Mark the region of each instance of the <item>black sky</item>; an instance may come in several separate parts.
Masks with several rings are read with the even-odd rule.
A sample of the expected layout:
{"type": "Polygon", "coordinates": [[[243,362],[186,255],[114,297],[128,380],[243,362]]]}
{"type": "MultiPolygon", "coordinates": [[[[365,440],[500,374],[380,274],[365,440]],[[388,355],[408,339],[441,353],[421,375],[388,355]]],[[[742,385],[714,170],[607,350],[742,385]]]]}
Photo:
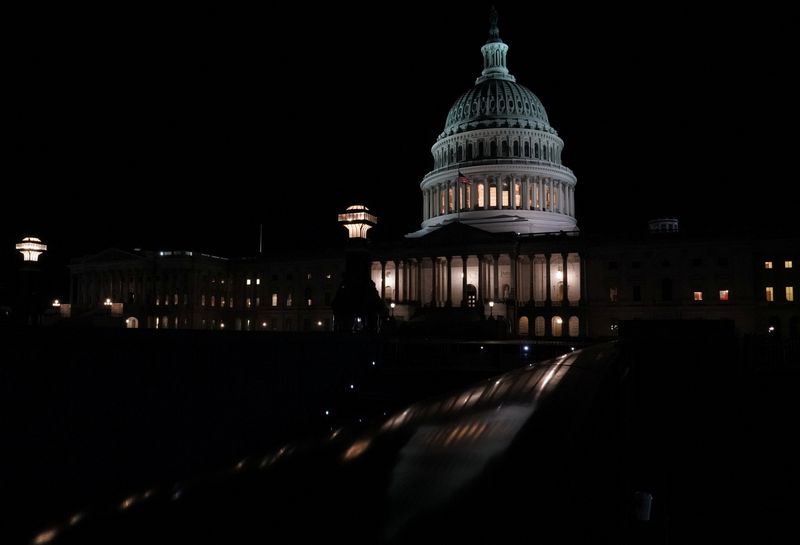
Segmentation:
{"type": "MultiPolygon", "coordinates": [[[[334,215],[350,203],[365,202],[380,218],[379,236],[399,236],[417,228],[422,214],[418,184],[432,166],[430,148],[443,126],[449,107],[481,72],[480,52],[488,31],[488,5],[383,5],[358,9],[340,4],[318,8],[300,4],[253,11],[222,10],[148,11],[141,9],[53,13],[45,10],[20,15],[9,65],[5,68],[10,141],[2,224],[4,249],[26,233],[40,236],[59,254],[72,255],[109,246],[195,249],[230,255],[253,253],[257,246],[259,222],[264,224],[268,247],[308,240],[324,242],[343,236],[334,215]]],[[[574,6],[562,12],[545,12],[535,3],[499,5],[501,38],[511,46],[507,62],[512,73],[542,100],[551,122],[566,143],[562,161],[576,173],[578,222],[583,231],[641,229],[649,216],[678,215],[685,229],[769,227],[797,229],[793,217],[794,158],[797,147],[796,19],[787,14],[753,15],[752,10],[705,12],[680,7],[584,12],[574,6]]]]}

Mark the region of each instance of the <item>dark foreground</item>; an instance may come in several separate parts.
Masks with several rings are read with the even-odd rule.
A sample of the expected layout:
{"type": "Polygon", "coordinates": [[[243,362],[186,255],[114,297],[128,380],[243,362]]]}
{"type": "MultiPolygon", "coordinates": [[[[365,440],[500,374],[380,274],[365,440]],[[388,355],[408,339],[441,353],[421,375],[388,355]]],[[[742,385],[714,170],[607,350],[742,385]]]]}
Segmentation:
{"type": "Polygon", "coordinates": [[[115,334],[64,338],[17,354],[4,368],[4,422],[11,422],[12,459],[3,468],[5,504],[13,500],[15,525],[8,537],[62,543],[261,543],[286,538],[291,542],[417,543],[422,542],[684,543],[698,541],[792,542],[798,454],[789,430],[798,410],[795,367],[750,370],[738,360],[734,344],[718,339],[642,335],[535,364],[520,345],[421,343],[399,346],[374,339],[357,338],[202,336],[122,336],[115,334]],[[637,520],[635,514],[649,493],[653,498],[649,522],[637,520]],[[487,381],[487,377],[522,364],[520,369],[487,381]],[[407,406],[407,402],[435,395],[431,400],[407,406]]]}

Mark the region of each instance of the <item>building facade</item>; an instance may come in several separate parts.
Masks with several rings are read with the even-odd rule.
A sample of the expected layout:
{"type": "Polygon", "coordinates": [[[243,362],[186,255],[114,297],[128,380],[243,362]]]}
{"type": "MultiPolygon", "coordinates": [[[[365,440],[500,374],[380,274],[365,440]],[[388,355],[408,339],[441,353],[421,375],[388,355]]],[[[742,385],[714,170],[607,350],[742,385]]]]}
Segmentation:
{"type": "MultiPolygon", "coordinates": [[[[447,117],[444,129],[431,148],[434,168],[421,180],[422,220],[419,230],[391,243],[361,244],[359,260],[349,259],[345,248],[316,254],[230,259],[188,252],[125,252],[115,249],[72,261],[71,299],[73,316],[116,311],[128,327],[300,331],[334,330],[334,298],[342,290],[345,270],[350,266],[350,280],[363,274],[366,286],[383,302],[382,317],[412,323],[439,313],[451,321],[490,320],[503,323],[506,333],[526,338],[557,339],[614,336],[620,321],[642,319],[732,319],[741,333],[768,333],[800,336],[800,311],[796,297],[800,242],[794,237],[686,236],[673,218],[654,220],[640,237],[597,237],[579,233],[574,203],[577,178],[560,160],[564,143],[551,126],[543,105],[530,90],[516,82],[506,66],[507,45],[502,42],[493,16],[488,41],[481,49],[485,67],[473,87],[458,97],[447,117]]],[[[364,206],[352,206],[339,219],[353,238],[362,242],[377,220],[364,206]]],[[[366,308],[350,301],[346,322],[336,328],[348,330],[371,320],[351,309],[366,308]]]]}

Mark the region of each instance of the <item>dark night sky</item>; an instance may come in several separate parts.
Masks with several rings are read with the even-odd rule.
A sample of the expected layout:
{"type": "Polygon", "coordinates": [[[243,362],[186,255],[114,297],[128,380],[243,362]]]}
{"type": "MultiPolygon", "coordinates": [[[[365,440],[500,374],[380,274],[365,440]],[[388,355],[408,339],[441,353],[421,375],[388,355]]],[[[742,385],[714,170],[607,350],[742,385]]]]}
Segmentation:
{"type": "MultiPolygon", "coordinates": [[[[26,233],[42,237],[58,255],[73,255],[109,246],[193,249],[231,255],[252,253],[257,247],[259,223],[264,223],[268,247],[304,240],[330,241],[343,236],[335,214],[350,203],[364,202],[381,218],[377,236],[392,237],[416,229],[422,216],[418,184],[432,165],[430,149],[452,103],[481,73],[480,52],[488,31],[488,7],[453,3],[356,9],[337,4],[315,10],[299,2],[297,6],[260,11],[141,11],[41,12],[21,14],[10,64],[5,67],[10,144],[4,187],[2,231],[4,249],[26,233]]],[[[798,121],[795,45],[797,21],[782,13],[760,16],[747,12],[702,12],[687,8],[617,11],[546,13],[535,3],[499,5],[501,37],[510,45],[509,70],[542,100],[551,122],[565,142],[563,160],[578,176],[577,204],[579,224],[584,231],[642,229],[647,217],[677,215],[685,229],[766,226],[797,229],[791,200],[798,121]]]]}

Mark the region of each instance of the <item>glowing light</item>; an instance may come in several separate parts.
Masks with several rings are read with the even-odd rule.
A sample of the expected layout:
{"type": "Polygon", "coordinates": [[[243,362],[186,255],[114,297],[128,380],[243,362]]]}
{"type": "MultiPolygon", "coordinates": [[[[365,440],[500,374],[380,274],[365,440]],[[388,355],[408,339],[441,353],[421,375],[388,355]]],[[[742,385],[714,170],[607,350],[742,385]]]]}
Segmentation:
{"type": "Polygon", "coordinates": [[[557,317],[556,319],[556,323],[558,324],[562,324],[563,323],[563,319],[561,317],[557,317]]]}
{"type": "Polygon", "coordinates": [[[47,250],[47,246],[39,239],[35,237],[25,237],[21,242],[15,245],[15,247],[23,256],[23,261],[38,261],[39,255],[47,250]]]}
{"type": "Polygon", "coordinates": [[[247,460],[243,459],[235,465],[235,469],[236,471],[240,471],[244,468],[245,462],[247,460]]]}
{"type": "Polygon", "coordinates": [[[775,331],[775,327],[773,326],[769,326],[768,328],[768,332],[773,332],[775,331]]]}
{"type": "Polygon", "coordinates": [[[220,323],[220,328],[223,329],[225,328],[225,324],[224,323],[220,323]]]}
{"type": "Polygon", "coordinates": [[[321,326],[323,325],[322,321],[317,321],[317,326],[321,326]]]}
{"type": "Polygon", "coordinates": [[[325,416],[329,416],[330,415],[330,411],[326,409],[324,412],[325,416]]]}
{"type": "Polygon", "coordinates": [[[136,497],[134,496],[130,496],[122,501],[120,505],[120,509],[122,510],[126,510],[133,506],[136,502],[136,497]]]}
{"type": "Polygon", "coordinates": [[[575,347],[570,347],[571,352],[572,351],[575,351],[575,347]]]}
{"type": "Polygon", "coordinates": [[[561,271],[557,271],[556,275],[556,279],[560,281],[563,280],[563,272],[561,271]]]}
{"type": "Polygon", "coordinates": [[[391,309],[393,309],[397,306],[396,305],[393,301],[390,305],[391,309]]]}
{"type": "Polygon", "coordinates": [[[267,327],[267,323],[266,322],[262,322],[261,326],[265,328],[267,327]]]}
{"type": "Polygon", "coordinates": [[[355,387],[354,384],[350,384],[350,389],[353,390],[354,390],[355,387]]]}
{"type": "Polygon", "coordinates": [[[174,492],[171,497],[172,501],[175,501],[181,498],[183,494],[183,489],[179,488],[177,488],[174,492]]]}
{"type": "Polygon", "coordinates": [[[376,362],[374,361],[372,361],[372,366],[376,366],[376,362]]]}
{"type": "Polygon", "coordinates": [[[354,205],[347,208],[346,212],[338,215],[338,220],[348,231],[349,238],[366,238],[368,230],[372,227],[377,224],[377,217],[369,213],[368,208],[362,205],[354,205]]]}
{"type": "Polygon", "coordinates": [[[106,306],[111,306],[112,304],[112,302],[110,298],[106,298],[103,304],[106,306]]]}
{"type": "Polygon", "coordinates": [[[490,301],[489,304],[490,307],[494,307],[494,303],[495,305],[494,301],[490,301]]]}
{"type": "Polygon", "coordinates": [[[529,351],[529,346],[527,345],[526,344],[523,348],[524,351],[527,352],[529,351]]]}
{"type": "Polygon", "coordinates": [[[59,299],[55,299],[52,304],[53,307],[60,307],[61,305],[59,299]]]}
{"type": "Polygon", "coordinates": [[[71,516],[68,522],[70,526],[74,526],[80,522],[85,516],[82,512],[80,512],[71,516]]]}
{"type": "Polygon", "coordinates": [[[350,461],[362,455],[366,451],[370,444],[370,439],[359,439],[352,444],[343,455],[343,461],[350,461]]]}
{"type": "Polygon", "coordinates": [[[32,542],[35,545],[39,545],[51,542],[58,534],[58,529],[49,529],[42,532],[37,535],[32,542]]]}

